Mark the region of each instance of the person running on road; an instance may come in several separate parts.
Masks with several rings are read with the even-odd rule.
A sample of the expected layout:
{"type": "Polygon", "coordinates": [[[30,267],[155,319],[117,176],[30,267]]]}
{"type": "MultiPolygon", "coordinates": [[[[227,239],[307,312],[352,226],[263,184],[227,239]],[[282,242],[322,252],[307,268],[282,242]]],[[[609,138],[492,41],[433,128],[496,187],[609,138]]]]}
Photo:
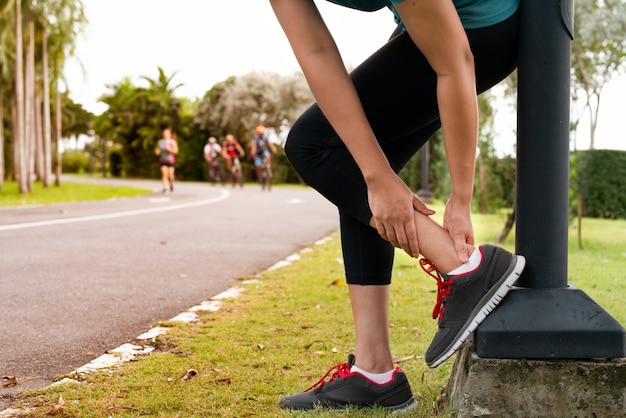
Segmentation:
{"type": "Polygon", "coordinates": [[[165,128],[162,133],[162,139],[159,140],[155,149],[155,154],[157,155],[161,173],[162,181],[162,193],[167,193],[169,184],[169,191],[173,192],[174,188],[175,170],[175,162],[176,156],[179,152],[178,145],[176,138],[174,137],[170,128],[165,128]]]}
{"type": "Polygon", "coordinates": [[[476,247],[470,215],[478,128],[477,92],[483,92],[506,77],[516,67],[519,0],[328,0],[337,4],[366,11],[390,8],[399,27],[390,40],[349,75],[333,38],[313,0],[269,0],[298,61],[316,101],[292,126],[284,150],[302,179],[339,207],[344,264],[354,321],[356,346],[347,362],[338,364],[329,380],[324,378],[309,390],[280,399],[279,404],[286,409],[312,409],[317,407],[376,406],[395,411],[414,408],[417,404],[403,370],[393,364],[390,345],[389,300],[395,246],[414,257],[425,256],[422,266],[437,279],[438,286],[436,310],[438,329],[424,357],[428,366],[436,367],[451,356],[508,291],[524,268],[525,259],[489,244],[476,247]],[[452,191],[445,208],[442,227],[430,217],[434,212],[421,202],[396,174],[441,126],[443,131],[452,191]]]}

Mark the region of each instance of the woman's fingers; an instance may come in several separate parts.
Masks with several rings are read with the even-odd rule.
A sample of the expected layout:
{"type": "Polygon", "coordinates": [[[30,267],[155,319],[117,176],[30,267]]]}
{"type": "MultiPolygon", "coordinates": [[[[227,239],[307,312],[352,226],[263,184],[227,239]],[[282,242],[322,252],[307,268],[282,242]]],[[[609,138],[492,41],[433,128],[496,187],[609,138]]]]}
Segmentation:
{"type": "Polygon", "coordinates": [[[415,258],[419,257],[419,243],[418,243],[416,230],[414,222],[400,222],[399,225],[389,224],[387,226],[382,222],[376,222],[377,230],[380,236],[391,243],[394,247],[402,249],[409,255],[415,258]]]}

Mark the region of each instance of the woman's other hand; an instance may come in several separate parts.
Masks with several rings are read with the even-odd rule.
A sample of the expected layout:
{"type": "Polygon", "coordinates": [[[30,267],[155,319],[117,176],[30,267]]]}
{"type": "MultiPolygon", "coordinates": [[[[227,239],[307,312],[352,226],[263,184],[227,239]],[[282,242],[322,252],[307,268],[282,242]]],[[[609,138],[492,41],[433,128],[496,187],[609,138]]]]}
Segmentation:
{"type": "Polygon", "coordinates": [[[388,241],[397,248],[402,248],[406,253],[415,258],[419,257],[419,246],[417,235],[414,212],[417,211],[428,216],[434,214],[433,210],[429,209],[422,201],[418,199],[400,178],[394,174],[368,182],[368,195],[369,203],[373,216],[370,224],[376,228],[381,237],[388,241]]]}
{"type": "Polygon", "coordinates": [[[470,203],[465,204],[457,202],[452,196],[446,204],[446,208],[444,213],[443,228],[447,230],[454,243],[458,258],[462,263],[466,263],[469,259],[468,246],[475,246],[474,235],[470,212],[471,212],[470,203]]]}

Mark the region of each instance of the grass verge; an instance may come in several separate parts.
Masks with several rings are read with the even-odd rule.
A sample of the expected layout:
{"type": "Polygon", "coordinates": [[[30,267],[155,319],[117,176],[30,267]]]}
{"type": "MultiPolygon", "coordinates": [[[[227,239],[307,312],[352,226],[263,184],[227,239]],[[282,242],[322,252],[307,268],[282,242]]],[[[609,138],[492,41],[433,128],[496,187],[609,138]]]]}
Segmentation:
{"type": "Polygon", "coordinates": [[[0,207],[9,207],[33,205],[59,203],[105,200],[109,199],[131,197],[148,194],[154,192],[151,190],[127,186],[115,185],[103,185],[95,184],[63,182],[60,187],[53,186],[46,188],[39,182],[34,183],[32,193],[28,194],[20,194],[18,190],[18,183],[9,181],[4,183],[3,188],[0,192],[0,207]]]}
{"type": "MultiPolygon", "coordinates": [[[[200,314],[196,323],[160,323],[171,328],[167,334],[156,339],[157,350],[149,355],[102,372],[82,376],[79,384],[67,383],[22,395],[16,406],[29,409],[28,417],[44,417],[51,412],[61,397],[65,400],[60,415],[74,417],[223,417],[338,416],[337,412],[319,410],[307,413],[289,413],[278,409],[277,400],[283,395],[299,392],[318,380],[329,367],[346,359],[354,345],[352,321],[347,292],[343,277],[339,239],[335,236],[325,242],[301,253],[301,259],[290,265],[258,275],[259,280],[242,286],[246,289],[240,296],[226,301],[220,311],[200,314]]],[[[420,270],[416,261],[397,251],[390,306],[393,354],[406,371],[420,407],[404,415],[408,417],[442,417],[450,415],[449,405],[437,406],[437,397],[446,384],[453,365],[454,358],[434,370],[427,367],[422,357],[435,331],[436,323],[430,317],[435,298],[433,281],[420,270]]],[[[584,250],[578,250],[574,243],[570,248],[569,267],[572,283],[581,288],[620,322],[626,324],[626,309],[622,302],[626,294],[626,252],[622,244],[626,239],[626,221],[589,220],[583,222],[584,250]]],[[[478,242],[490,241],[505,221],[500,216],[480,216],[474,218],[478,242]]],[[[356,417],[387,417],[384,411],[347,409],[341,413],[356,417]]],[[[511,249],[514,242],[512,236],[504,246],[511,249]]]]}

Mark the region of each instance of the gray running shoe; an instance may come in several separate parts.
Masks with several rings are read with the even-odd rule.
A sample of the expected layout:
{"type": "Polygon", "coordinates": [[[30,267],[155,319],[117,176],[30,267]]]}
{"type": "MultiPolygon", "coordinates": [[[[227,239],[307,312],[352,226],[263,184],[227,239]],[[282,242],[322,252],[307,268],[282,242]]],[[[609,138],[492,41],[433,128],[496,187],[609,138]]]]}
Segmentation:
{"type": "Polygon", "coordinates": [[[416,408],[418,404],[414,398],[409,384],[405,374],[400,367],[396,367],[395,371],[391,380],[384,384],[377,384],[359,373],[352,373],[350,370],[355,361],[355,356],[350,353],[347,363],[340,363],[330,369],[322,379],[305,391],[299,394],[282,398],[278,403],[282,408],[293,410],[309,410],[317,407],[344,408],[350,405],[358,407],[381,407],[388,410],[397,411],[407,410],[416,408]],[[329,374],[335,372],[326,380],[329,374]]]}
{"type": "Polygon", "coordinates": [[[514,255],[503,249],[492,245],[483,245],[478,248],[482,253],[482,262],[475,270],[461,275],[451,276],[439,273],[434,265],[429,260],[422,258],[420,262],[422,268],[438,282],[438,297],[433,313],[433,318],[438,320],[438,330],[425,355],[425,361],[429,366],[434,368],[453,355],[468,337],[506,295],[517,280],[525,266],[525,257],[518,255],[514,255]]]}

